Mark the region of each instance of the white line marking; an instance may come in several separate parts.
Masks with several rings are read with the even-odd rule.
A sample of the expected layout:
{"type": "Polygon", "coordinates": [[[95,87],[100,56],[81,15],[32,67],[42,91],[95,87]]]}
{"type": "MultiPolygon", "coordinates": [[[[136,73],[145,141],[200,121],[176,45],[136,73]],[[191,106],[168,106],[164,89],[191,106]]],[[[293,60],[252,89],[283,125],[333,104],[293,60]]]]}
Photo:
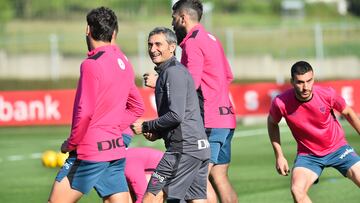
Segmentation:
{"type": "Polygon", "coordinates": [[[8,156],[7,159],[10,161],[20,161],[24,159],[24,156],[22,155],[10,155],[12,156],[8,156]]]}
{"type": "MultiPolygon", "coordinates": [[[[235,133],[234,135],[236,138],[245,137],[260,135],[263,135],[268,136],[267,128],[260,128],[258,129],[242,130],[235,131],[235,133]]],[[[286,126],[280,126],[280,131],[281,133],[286,132],[290,132],[289,128],[286,126]]]]}
{"type": "Polygon", "coordinates": [[[30,156],[30,159],[37,159],[41,158],[42,154],[43,153],[34,153],[30,154],[29,158],[30,156]]]}

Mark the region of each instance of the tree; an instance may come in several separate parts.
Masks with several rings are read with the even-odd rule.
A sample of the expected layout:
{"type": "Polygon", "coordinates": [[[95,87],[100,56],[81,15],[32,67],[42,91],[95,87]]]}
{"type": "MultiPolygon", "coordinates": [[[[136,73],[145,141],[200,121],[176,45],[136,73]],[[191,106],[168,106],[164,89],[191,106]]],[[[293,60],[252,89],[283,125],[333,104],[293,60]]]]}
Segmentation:
{"type": "Polygon", "coordinates": [[[360,1],[358,0],[347,0],[348,4],[348,11],[353,14],[357,16],[360,16],[360,1]]]}

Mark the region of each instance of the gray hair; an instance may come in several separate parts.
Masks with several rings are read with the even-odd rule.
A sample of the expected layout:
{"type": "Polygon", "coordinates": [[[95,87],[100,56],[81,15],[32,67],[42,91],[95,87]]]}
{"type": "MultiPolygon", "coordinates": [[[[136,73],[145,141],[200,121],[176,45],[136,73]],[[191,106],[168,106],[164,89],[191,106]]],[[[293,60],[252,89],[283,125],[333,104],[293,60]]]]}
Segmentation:
{"type": "Polygon", "coordinates": [[[153,29],[149,34],[148,39],[152,36],[158,34],[164,34],[165,37],[168,44],[177,44],[177,40],[176,36],[174,32],[168,28],[164,27],[157,27],[153,29]]]}

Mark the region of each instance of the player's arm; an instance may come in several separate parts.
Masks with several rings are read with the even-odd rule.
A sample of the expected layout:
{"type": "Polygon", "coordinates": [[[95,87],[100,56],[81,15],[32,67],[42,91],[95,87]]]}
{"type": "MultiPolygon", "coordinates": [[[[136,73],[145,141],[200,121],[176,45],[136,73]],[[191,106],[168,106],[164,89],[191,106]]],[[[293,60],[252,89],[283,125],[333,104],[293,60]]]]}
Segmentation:
{"type": "Polygon", "coordinates": [[[92,116],[95,108],[96,94],[98,91],[98,80],[95,72],[97,67],[97,63],[92,60],[85,60],[81,66],[80,77],[77,89],[76,95],[73,112],[72,125],[70,136],[67,140],[67,147],[63,146],[62,149],[63,152],[67,151],[71,151],[75,149],[77,145],[83,138],[87,130],[92,116]]]}
{"type": "Polygon", "coordinates": [[[360,120],[356,113],[355,113],[351,107],[348,106],[347,105],[341,113],[347,120],[358,133],[359,135],[360,133],[360,120]]]}
{"type": "Polygon", "coordinates": [[[134,83],[132,83],[131,86],[130,93],[129,93],[126,105],[126,116],[123,116],[122,127],[126,127],[124,129],[128,128],[131,124],[143,115],[145,107],[144,106],[144,102],[138,89],[134,83]]]}
{"type": "Polygon", "coordinates": [[[197,90],[200,86],[202,76],[203,72],[204,60],[203,54],[201,50],[198,45],[197,45],[195,40],[191,39],[189,39],[186,44],[183,48],[182,55],[183,53],[184,57],[182,57],[182,61],[181,61],[185,67],[187,67],[194,81],[195,87],[197,90]]]}
{"type": "Polygon", "coordinates": [[[330,89],[331,101],[333,105],[332,108],[333,108],[344,116],[347,120],[358,133],[359,135],[360,133],[360,121],[358,117],[351,107],[347,105],[345,101],[340,95],[336,94],[336,91],[332,88],[330,88],[330,89]]]}
{"type": "Polygon", "coordinates": [[[184,117],[185,113],[186,98],[187,90],[187,84],[188,83],[184,82],[185,74],[180,68],[174,67],[176,68],[169,68],[164,74],[164,81],[166,88],[167,99],[168,105],[168,112],[158,118],[154,120],[144,122],[143,126],[146,126],[146,132],[155,133],[160,131],[165,130],[171,129],[178,126],[182,121],[184,117]]]}
{"type": "Polygon", "coordinates": [[[280,175],[286,176],[289,172],[289,168],[288,163],[284,155],[281,147],[280,132],[278,123],[274,121],[274,120],[271,115],[269,115],[267,120],[267,124],[268,134],[275,154],[276,162],[276,169],[280,175]]]}
{"type": "Polygon", "coordinates": [[[222,54],[224,61],[223,59],[225,69],[225,73],[226,79],[229,85],[233,80],[234,78],[231,68],[231,67],[228,60],[227,61],[226,55],[222,46],[219,41],[218,45],[219,45],[222,52],[222,54]]]}

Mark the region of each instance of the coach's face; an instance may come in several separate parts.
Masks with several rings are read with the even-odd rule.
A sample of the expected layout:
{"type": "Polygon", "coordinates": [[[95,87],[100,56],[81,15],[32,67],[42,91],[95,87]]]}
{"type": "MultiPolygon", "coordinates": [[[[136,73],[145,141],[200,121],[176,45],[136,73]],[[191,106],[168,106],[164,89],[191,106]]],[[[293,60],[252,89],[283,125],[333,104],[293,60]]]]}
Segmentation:
{"type": "Polygon", "coordinates": [[[156,34],[149,37],[148,42],[148,52],[151,59],[154,64],[159,65],[174,56],[174,52],[176,48],[176,44],[169,44],[166,40],[166,38],[164,34],[160,33],[161,34],[156,34]]]}
{"type": "Polygon", "coordinates": [[[310,71],[302,75],[293,75],[295,76],[291,79],[291,83],[295,90],[296,96],[296,98],[300,100],[301,101],[307,101],[311,99],[312,97],[312,92],[314,81],[313,75],[313,71],[310,71]]]}

